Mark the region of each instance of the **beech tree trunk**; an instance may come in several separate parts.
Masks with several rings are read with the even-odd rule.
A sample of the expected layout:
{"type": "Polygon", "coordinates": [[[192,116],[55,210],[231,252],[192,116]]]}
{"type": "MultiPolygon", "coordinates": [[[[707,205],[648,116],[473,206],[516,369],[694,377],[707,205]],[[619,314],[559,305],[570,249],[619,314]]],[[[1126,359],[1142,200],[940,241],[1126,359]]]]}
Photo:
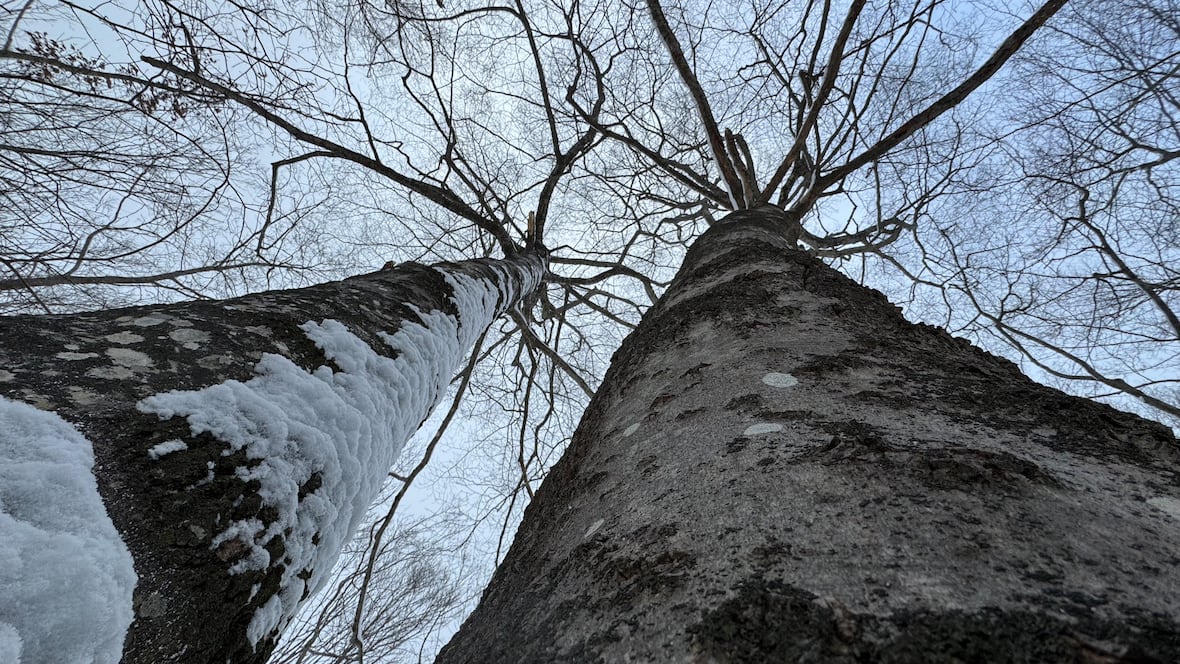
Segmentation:
{"type": "Polygon", "coordinates": [[[1180,457],[1174,436],[1158,424],[1033,383],[1014,366],[934,327],[910,324],[882,295],[854,283],[794,246],[792,221],[775,208],[734,213],[701,235],[668,291],[618,350],[566,453],[537,492],[511,548],[474,613],[438,658],[440,662],[1180,662],[1180,457]]]}
{"type": "MultiPolygon", "coordinates": [[[[372,499],[405,437],[419,426],[461,363],[463,351],[455,342],[477,338],[494,318],[532,291],[544,276],[544,258],[531,252],[513,258],[424,266],[413,263],[342,281],[297,290],[269,292],[231,300],[195,302],[68,315],[0,317],[0,395],[57,413],[92,442],[99,493],[133,558],[138,581],[134,591],[134,619],[124,641],[123,663],[264,662],[294,608],[326,574],[356,521],[372,499]],[[394,386],[395,395],[365,394],[369,378],[394,386]],[[218,396],[216,412],[196,413],[208,395],[218,396]],[[365,422],[366,409],[385,409],[378,421],[365,422]],[[332,397],[297,401],[299,390],[332,397]],[[233,439],[234,425],[245,431],[246,439],[233,439]],[[333,528],[333,538],[325,538],[321,528],[333,528]],[[443,345],[448,362],[437,362],[443,345]],[[386,428],[404,432],[401,441],[386,428]]],[[[45,593],[70,592],[46,581],[45,593]]]]}

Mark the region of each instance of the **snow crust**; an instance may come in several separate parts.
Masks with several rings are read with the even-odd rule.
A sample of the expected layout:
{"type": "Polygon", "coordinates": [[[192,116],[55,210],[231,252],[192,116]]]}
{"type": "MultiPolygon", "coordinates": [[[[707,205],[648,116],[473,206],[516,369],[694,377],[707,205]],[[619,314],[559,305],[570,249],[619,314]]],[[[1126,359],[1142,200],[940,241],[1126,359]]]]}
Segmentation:
{"type": "Polygon", "coordinates": [[[207,432],[229,445],[226,455],[242,448],[255,464],[235,469],[240,478],[259,481],[262,501],[277,510],[278,520],[267,525],[256,519],[232,522],[212,540],[213,548],[235,538],[250,547],[246,556],[231,569],[232,573],[265,569],[280,563],[284,566],[279,592],[254,613],[247,634],[252,644],[288,624],[303,599],[318,591],[326,582],[342,548],[352,536],[381,487],[400,450],[444,394],[470,346],[498,314],[499,288],[490,282],[440,270],[453,289],[458,318],[440,311],[416,312],[419,321],[406,321],[394,334],[378,333],[397,357],[380,354],[335,319],[306,323],[299,327],[340,370],[322,366],[309,373],[281,355],[266,354],[254,368],[255,376],[246,382],[229,381],[197,391],[175,391],[152,396],[138,403],[139,410],[165,418],[186,416],[193,435],[207,432]],[[264,545],[276,536],[284,539],[285,551],[282,561],[272,560],[264,545]],[[299,490],[317,473],[321,480],[320,487],[299,501],[299,490]],[[306,581],[298,577],[305,570],[312,570],[306,581]]]}
{"type": "Polygon", "coordinates": [[[94,461],[92,444],[69,423],[56,414],[0,397],[0,662],[116,664],[121,658],[124,638],[133,618],[132,594],[137,581],[132,558],[107,513],[92,472],[94,461]]]}
{"type": "Polygon", "coordinates": [[[148,450],[148,456],[154,460],[173,452],[187,450],[187,445],[184,441],[177,439],[173,439],[157,444],[148,450]]]}
{"type": "Polygon", "coordinates": [[[0,623],[0,662],[18,662],[20,657],[21,649],[21,639],[15,628],[11,625],[6,623],[0,623]]]}

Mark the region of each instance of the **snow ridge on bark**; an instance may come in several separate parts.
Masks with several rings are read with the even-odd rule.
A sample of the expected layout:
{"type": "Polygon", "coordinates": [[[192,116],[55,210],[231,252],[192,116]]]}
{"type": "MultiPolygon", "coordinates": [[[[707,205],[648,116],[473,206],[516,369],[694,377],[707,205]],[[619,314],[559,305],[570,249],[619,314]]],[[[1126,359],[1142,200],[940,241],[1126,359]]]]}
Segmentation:
{"type": "Polygon", "coordinates": [[[0,397],[0,662],[78,662],[114,664],[121,660],[124,638],[133,618],[132,595],[137,579],[130,553],[107,513],[92,472],[94,461],[92,445],[76,428],[56,414],[0,397]]]}
{"type": "MultiPolygon", "coordinates": [[[[508,278],[497,283],[438,268],[451,288],[458,316],[439,311],[417,312],[418,322],[406,321],[394,334],[378,333],[392,352],[388,356],[375,350],[336,320],[310,321],[300,327],[332,363],[309,372],[283,356],[266,353],[255,367],[255,376],[246,382],[232,380],[195,391],[176,391],[154,395],[138,403],[139,410],[166,418],[186,416],[194,436],[205,432],[228,444],[227,454],[244,449],[251,463],[236,470],[241,479],[258,481],[263,502],[278,515],[270,524],[255,518],[232,522],[212,540],[212,547],[248,546],[248,554],[231,569],[231,574],[283,565],[280,590],[254,613],[246,635],[252,645],[280,630],[293,618],[300,603],[324,584],[343,547],[359,525],[370,503],[375,499],[401,449],[442,396],[469,348],[516,293],[508,278]],[[276,536],[282,540],[283,559],[273,561],[266,547],[276,536]]],[[[536,283],[521,284],[527,293],[536,283]]]]}

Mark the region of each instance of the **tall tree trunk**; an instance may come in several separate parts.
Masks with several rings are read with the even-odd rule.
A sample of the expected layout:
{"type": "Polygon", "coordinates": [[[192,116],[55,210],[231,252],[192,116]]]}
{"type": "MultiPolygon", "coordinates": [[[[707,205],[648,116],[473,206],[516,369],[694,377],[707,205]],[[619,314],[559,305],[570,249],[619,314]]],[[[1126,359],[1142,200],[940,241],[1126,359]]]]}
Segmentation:
{"type": "MultiPolygon", "coordinates": [[[[25,316],[0,319],[0,392],[16,426],[54,428],[26,403],[56,414],[91,442],[101,501],[135,561],[134,620],[125,636],[123,662],[263,662],[299,603],[319,586],[376,494],[400,448],[441,397],[467,351],[495,317],[533,291],[546,271],[542,256],[530,253],[501,261],[481,260],[430,267],[412,264],[306,289],[263,293],[242,298],[58,316],[25,316]]],[[[0,651],[23,647],[27,661],[67,661],[53,643],[70,640],[71,634],[41,634],[22,606],[0,607],[0,651]]],[[[28,558],[22,584],[43,584],[35,597],[70,594],[47,568],[28,558]]],[[[0,431],[0,452],[18,447],[10,431],[0,431]]],[[[5,504],[0,490],[0,517],[21,505],[5,504]]],[[[10,597],[19,590],[0,588],[0,604],[10,597]]]]}
{"type": "Polygon", "coordinates": [[[1180,468],[1175,438],[1160,425],[1033,383],[1014,366],[936,328],[911,324],[882,295],[858,285],[793,246],[791,220],[773,208],[734,213],[699,238],[668,291],[621,347],[565,454],[534,497],[511,549],[472,616],[439,656],[438,662],[1173,662],[1180,661],[1180,468]]]}

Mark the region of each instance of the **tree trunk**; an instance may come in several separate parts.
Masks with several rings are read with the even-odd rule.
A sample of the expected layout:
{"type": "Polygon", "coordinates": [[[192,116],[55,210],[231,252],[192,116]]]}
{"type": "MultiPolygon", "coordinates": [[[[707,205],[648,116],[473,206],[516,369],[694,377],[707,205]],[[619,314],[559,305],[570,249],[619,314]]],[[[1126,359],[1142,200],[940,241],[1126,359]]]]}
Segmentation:
{"type": "Polygon", "coordinates": [[[1160,425],[1031,382],[1015,366],[932,327],[911,324],[879,293],[863,288],[794,246],[791,220],[773,208],[732,214],[698,239],[672,285],[621,347],[565,454],[534,497],[512,547],[472,616],[439,656],[437,662],[1180,662],[1180,480],[1176,439],[1160,425]]]}
{"type": "MultiPolygon", "coordinates": [[[[318,588],[376,494],[400,448],[441,397],[467,351],[494,318],[534,290],[546,271],[543,258],[530,253],[502,261],[482,260],[430,267],[412,264],[306,289],[263,293],[242,298],[58,316],[25,316],[0,319],[0,395],[59,415],[92,443],[99,494],[135,562],[134,619],[125,635],[123,662],[263,662],[299,603],[318,588]]],[[[24,607],[0,608],[0,651],[24,646],[26,661],[67,661],[50,641],[69,641],[69,634],[37,635],[36,616],[18,615],[24,607]]],[[[22,582],[45,584],[37,597],[71,593],[52,577],[54,569],[18,559],[27,566],[22,582]]],[[[4,399],[18,424],[51,416],[4,399]]],[[[0,588],[0,604],[17,590],[0,588]]],[[[0,491],[0,518],[6,507],[0,491]]]]}

